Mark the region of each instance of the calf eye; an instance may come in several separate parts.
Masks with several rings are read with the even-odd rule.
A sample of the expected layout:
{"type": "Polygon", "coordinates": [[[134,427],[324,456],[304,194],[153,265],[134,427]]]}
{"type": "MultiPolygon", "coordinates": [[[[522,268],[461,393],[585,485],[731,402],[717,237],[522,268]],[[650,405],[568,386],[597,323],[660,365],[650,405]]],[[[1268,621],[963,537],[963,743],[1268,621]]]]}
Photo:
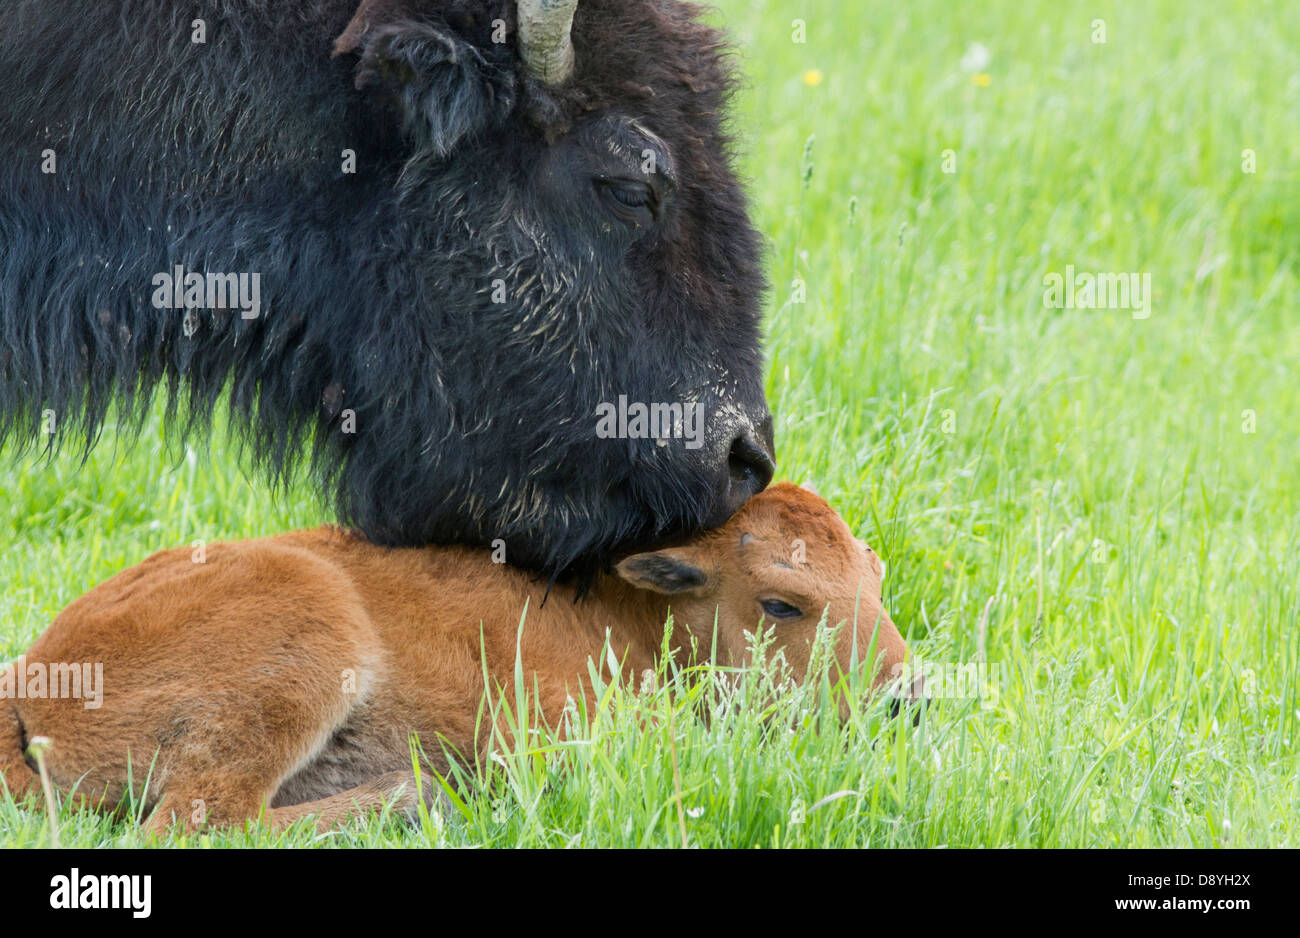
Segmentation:
{"type": "Polygon", "coordinates": [[[768,616],[779,619],[786,619],[802,616],[802,611],[794,606],[777,599],[769,599],[760,601],[761,607],[768,616]]]}

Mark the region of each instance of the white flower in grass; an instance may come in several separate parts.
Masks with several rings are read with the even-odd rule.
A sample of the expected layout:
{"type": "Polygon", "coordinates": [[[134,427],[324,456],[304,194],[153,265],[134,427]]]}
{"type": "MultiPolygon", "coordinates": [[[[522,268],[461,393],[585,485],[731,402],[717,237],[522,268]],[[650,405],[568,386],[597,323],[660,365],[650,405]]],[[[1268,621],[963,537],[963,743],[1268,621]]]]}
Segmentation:
{"type": "Polygon", "coordinates": [[[970,44],[960,61],[960,65],[963,70],[969,72],[983,72],[991,62],[991,52],[986,46],[979,42],[975,42],[970,44]]]}
{"type": "Polygon", "coordinates": [[[697,819],[703,815],[705,811],[704,807],[701,806],[688,809],[684,812],[687,816],[693,819],[697,819]]]}

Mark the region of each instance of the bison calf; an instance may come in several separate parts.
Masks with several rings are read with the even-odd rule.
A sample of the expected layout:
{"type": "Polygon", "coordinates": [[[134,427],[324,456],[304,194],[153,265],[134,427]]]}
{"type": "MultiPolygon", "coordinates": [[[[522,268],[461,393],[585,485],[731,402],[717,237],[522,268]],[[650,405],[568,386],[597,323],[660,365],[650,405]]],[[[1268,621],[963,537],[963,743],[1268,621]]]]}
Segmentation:
{"type": "Polygon", "coordinates": [[[266,808],[275,827],[312,814],[323,827],[401,794],[400,807],[415,804],[408,734],[418,733],[435,769],[446,770],[439,739],[461,754],[483,754],[493,734],[478,719],[487,676],[492,689],[513,684],[521,610],[528,606],[518,654],[545,721],[554,725],[570,696],[581,695],[590,657],[603,662],[606,637],[626,679],[656,666],[668,613],[673,612],[673,653],[686,665],[693,645],[716,648],[721,663],[744,664],[751,645],[745,634],[764,620],[797,679],[803,680],[823,610],[831,623],[850,622],[836,636],[835,656],[845,672],[874,649],[877,686],[902,662],[906,645],[881,604],[881,563],[822,499],[793,485],[782,484],[752,498],[726,525],[678,546],[628,556],[595,583],[586,602],[542,601],[544,587],[524,572],[493,563],[486,551],[465,548],[385,549],[331,527],[215,546],[199,564],[186,549],[162,552],[100,585],[67,607],[20,661],[0,674],[0,752],[4,783],[17,796],[41,785],[24,752],[34,736],[53,740],[45,763],[54,786],[108,806],[122,802],[130,779],[149,778],[144,797],[159,828],[175,820],[238,823],[266,808]],[[48,673],[85,661],[103,665],[95,703],[59,693],[48,673]]]}

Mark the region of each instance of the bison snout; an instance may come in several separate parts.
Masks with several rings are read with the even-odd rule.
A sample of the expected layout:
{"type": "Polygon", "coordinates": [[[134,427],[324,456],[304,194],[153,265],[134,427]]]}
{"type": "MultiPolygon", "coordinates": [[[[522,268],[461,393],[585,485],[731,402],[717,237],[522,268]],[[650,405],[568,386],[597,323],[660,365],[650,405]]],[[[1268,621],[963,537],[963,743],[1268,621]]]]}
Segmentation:
{"type": "Polygon", "coordinates": [[[766,488],[773,478],[775,466],[771,453],[770,428],[766,435],[768,439],[764,441],[753,428],[748,428],[734,437],[728,450],[726,460],[725,493],[713,523],[721,524],[737,510],[751,497],[766,488]]]}

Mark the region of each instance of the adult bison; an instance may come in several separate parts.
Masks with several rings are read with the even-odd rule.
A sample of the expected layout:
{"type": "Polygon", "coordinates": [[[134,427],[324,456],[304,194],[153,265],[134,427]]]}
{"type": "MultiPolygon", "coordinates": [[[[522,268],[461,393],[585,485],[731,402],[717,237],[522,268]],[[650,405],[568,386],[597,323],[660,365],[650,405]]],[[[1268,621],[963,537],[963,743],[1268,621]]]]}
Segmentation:
{"type": "Polygon", "coordinates": [[[618,548],[720,523],[771,478],[772,432],[761,384],[759,243],[729,159],[723,123],[730,78],[720,37],[678,0],[581,0],[456,0],[9,0],[0,13],[0,440],[51,447],[67,435],[91,446],[115,401],[126,428],[137,427],[155,390],[166,388],[169,418],[187,431],[206,428],[221,394],[229,388],[233,429],[277,479],[306,456],[346,522],[381,544],[506,542],[508,560],[550,574],[593,569],[618,548]]]}

